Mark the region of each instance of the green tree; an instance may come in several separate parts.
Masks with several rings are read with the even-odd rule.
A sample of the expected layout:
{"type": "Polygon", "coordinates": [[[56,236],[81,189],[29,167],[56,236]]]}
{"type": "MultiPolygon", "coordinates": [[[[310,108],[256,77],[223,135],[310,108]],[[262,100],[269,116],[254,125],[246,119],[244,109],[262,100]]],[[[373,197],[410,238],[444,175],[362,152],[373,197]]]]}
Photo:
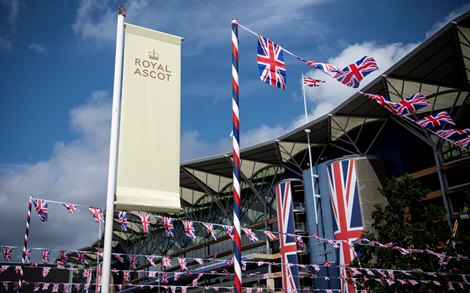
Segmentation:
{"type": "MultiPolygon", "coordinates": [[[[372,214],[374,232],[370,231],[365,232],[364,238],[382,243],[389,243],[397,247],[420,249],[452,255],[457,255],[449,240],[450,230],[446,220],[446,214],[442,204],[433,204],[422,200],[429,191],[421,186],[420,182],[413,180],[408,174],[387,180],[383,188],[378,191],[387,198],[388,204],[384,206],[376,206],[376,210],[372,214]]],[[[375,277],[368,276],[369,280],[362,281],[358,286],[362,289],[368,288],[373,292],[446,292],[450,281],[456,291],[462,290],[457,282],[463,282],[461,274],[468,271],[470,261],[458,260],[454,258],[441,259],[434,255],[426,253],[414,253],[404,254],[396,249],[384,248],[359,245],[355,245],[355,250],[358,256],[350,267],[384,269],[383,275],[374,271],[375,277]],[[414,271],[410,276],[397,270],[414,271]],[[409,280],[415,280],[419,283],[415,285],[410,284],[409,280]],[[386,270],[394,270],[392,278],[386,270]],[[427,274],[421,272],[432,272],[436,274],[427,274]],[[399,281],[404,279],[404,283],[399,281]]],[[[464,289],[468,290],[470,285],[464,289]]]]}

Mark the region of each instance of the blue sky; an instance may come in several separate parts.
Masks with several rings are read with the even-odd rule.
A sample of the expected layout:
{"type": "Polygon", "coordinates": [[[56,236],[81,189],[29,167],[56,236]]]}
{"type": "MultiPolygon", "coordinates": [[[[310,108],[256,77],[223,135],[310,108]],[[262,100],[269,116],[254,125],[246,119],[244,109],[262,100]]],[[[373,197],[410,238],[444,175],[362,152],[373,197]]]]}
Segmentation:
{"type": "MultiPolygon", "coordinates": [[[[30,194],[52,200],[102,206],[105,202],[109,132],[114,63],[116,10],[121,1],[45,1],[4,0],[0,4],[0,81],[2,88],[0,103],[0,230],[0,245],[18,245],[22,242],[27,198],[30,194]]],[[[230,151],[231,111],[231,43],[230,20],[236,16],[241,24],[270,39],[296,54],[310,60],[328,62],[342,68],[365,55],[374,56],[382,72],[449,20],[470,8],[466,1],[412,1],[338,1],[315,0],[285,1],[141,1],[128,1],[126,22],[185,37],[182,47],[182,148],[181,158],[187,160],[230,151]]],[[[300,75],[306,73],[327,80],[325,86],[307,92],[310,119],[323,115],[351,95],[353,91],[313,71],[286,54],[287,86],[285,92],[259,82],[256,61],[256,37],[240,28],[240,98],[241,144],[247,146],[274,138],[300,125],[304,120],[300,75]]],[[[57,207],[57,214],[45,225],[33,218],[31,241],[45,247],[77,248],[89,244],[98,234],[96,225],[90,221],[87,210],[82,211],[80,219],[71,217],[57,207]],[[60,230],[65,224],[69,225],[67,231],[60,230]]],[[[369,77],[366,82],[377,76],[378,72],[369,77]]]]}

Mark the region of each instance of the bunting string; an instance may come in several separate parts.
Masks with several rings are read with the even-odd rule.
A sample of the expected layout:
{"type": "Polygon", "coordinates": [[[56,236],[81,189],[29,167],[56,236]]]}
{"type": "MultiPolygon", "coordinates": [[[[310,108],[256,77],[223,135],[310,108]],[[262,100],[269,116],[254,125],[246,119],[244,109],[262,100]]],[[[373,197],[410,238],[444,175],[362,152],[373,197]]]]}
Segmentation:
{"type": "MultiPolygon", "coordinates": [[[[383,285],[391,285],[397,283],[401,285],[410,285],[415,286],[419,284],[432,284],[439,288],[447,285],[448,289],[452,290],[453,286],[458,286],[462,289],[470,289],[470,284],[467,280],[467,275],[461,275],[462,281],[449,281],[445,284],[440,283],[437,279],[413,279],[407,278],[408,274],[400,278],[396,276],[394,270],[381,270],[375,269],[376,276],[372,271],[374,269],[356,268],[350,268],[352,277],[335,277],[319,276],[313,273],[307,274],[302,274],[297,277],[301,279],[309,278],[313,280],[323,279],[324,280],[339,280],[343,282],[361,283],[367,281],[373,281],[383,285]],[[360,274],[363,277],[355,277],[360,274]],[[364,271],[362,274],[360,270],[364,271]]],[[[161,284],[170,282],[167,272],[136,270],[138,271],[124,270],[119,270],[113,269],[111,273],[118,274],[122,274],[125,282],[121,284],[113,284],[121,289],[124,286],[131,287],[133,286],[145,288],[152,288],[160,286],[169,286],[161,284]],[[130,280],[130,273],[135,273],[139,274],[139,278],[145,277],[157,279],[151,284],[132,284],[130,280]]],[[[198,286],[198,281],[205,275],[219,275],[228,276],[232,275],[227,271],[224,273],[199,273],[193,281],[191,286],[182,286],[180,287],[191,288],[203,287],[207,289],[221,288],[234,289],[231,287],[198,286]]],[[[35,282],[28,282],[24,281],[24,284],[35,284],[35,288],[38,287],[37,284],[45,291],[51,284],[61,284],[64,286],[73,286],[76,288],[83,283],[57,283],[35,282]]],[[[279,277],[279,273],[258,273],[245,274],[246,276],[253,277],[258,277],[258,280],[279,277]]],[[[91,269],[84,269],[82,275],[84,278],[89,279],[91,276],[91,269]]],[[[427,273],[425,277],[437,277],[439,273],[427,273]]],[[[9,269],[9,267],[2,266],[0,274],[9,269]]],[[[281,288],[264,288],[256,287],[265,290],[278,290],[281,288]]],[[[2,283],[7,288],[4,284],[9,283],[17,284],[17,282],[7,281],[2,283]]],[[[43,275],[44,279],[48,275],[49,269],[45,275],[43,267],[43,275]]],[[[82,286],[85,290],[88,282],[82,286]]],[[[74,269],[67,268],[63,268],[72,271],[74,269]]],[[[315,290],[327,290],[318,288],[315,290]]],[[[172,274],[176,276],[177,272],[172,274]]],[[[174,277],[176,282],[178,278],[174,277]]]]}
{"type": "MultiPolygon", "coordinates": [[[[172,259],[170,256],[134,254],[116,253],[111,254],[119,262],[124,263],[124,256],[128,260],[130,265],[133,269],[129,270],[121,270],[113,269],[113,272],[130,272],[143,273],[144,269],[137,269],[139,259],[147,260],[149,267],[157,267],[156,261],[161,260],[161,266],[167,269],[174,269],[179,266],[180,270],[169,272],[167,271],[151,270],[158,273],[186,275],[193,275],[192,270],[202,268],[203,265],[224,264],[228,267],[233,265],[233,258],[223,259],[213,257],[211,258],[178,258],[178,264],[174,266],[171,265],[172,259]],[[189,261],[193,261],[194,265],[189,265],[189,261]]],[[[460,276],[463,280],[470,276],[470,274],[464,274],[440,272],[430,272],[417,269],[409,270],[351,267],[347,265],[336,265],[334,261],[327,261],[322,264],[283,264],[278,262],[242,260],[242,270],[245,271],[248,264],[252,264],[257,266],[268,265],[276,267],[289,266],[297,266],[300,271],[317,272],[324,268],[333,268],[351,270],[353,275],[357,275],[359,271],[363,271],[370,276],[383,275],[383,271],[391,272],[405,276],[430,276],[434,277],[441,276],[460,276]]],[[[74,271],[95,271],[94,268],[85,269],[81,268],[69,268],[65,267],[65,263],[70,263],[68,256],[72,253],[82,254],[82,256],[96,255],[101,257],[102,251],[94,252],[90,252],[75,250],[70,250],[38,248],[31,248],[31,250],[38,250],[42,252],[45,250],[52,251],[59,251],[60,255],[55,264],[57,269],[64,269],[74,271]]],[[[210,275],[232,275],[227,272],[219,273],[216,271],[211,271],[210,275]]],[[[0,267],[0,273],[11,267],[15,266],[4,265],[0,267]]],[[[38,263],[29,263],[30,268],[38,267],[38,263]]],[[[256,274],[241,274],[248,277],[256,276],[256,274]]],[[[9,246],[10,249],[19,248],[14,246],[9,246]]]]}
{"type": "MultiPolygon", "coordinates": [[[[334,249],[339,249],[341,243],[351,246],[358,245],[362,245],[372,247],[377,247],[387,249],[396,250],[405,255],[412,253],[425,254],[437,257],[441,263],[444,263],[451,259],[464,260],[470,260],[469,256],[463,255],[452,256],[426,249],[406,248],[398,246],[391,242],[385,244],[375,241],[371,241],[366,238],[359,238],[355,241],[339,240],[320,237],[316,234],[306,235],[300,235],[284,233],[286,236],[295,237],[297,243],[301,248],[306,246],[304,240],[315,239],[320,244],[326,243],[331,245],[334,249]]],[[[233,241],[233,226],[198,221],[194,221],[186,219],[176,219],[156,214],[152,214],[157,220],[161,220],[162,222],[168,237],[174,237],[174,228],[173,221],[176,220],[184,227],[184,221],[188,221],[194,224],[195,223],[199,224],[207,229],[207,230],[216,241],[217,235],[214,227],[221,227],[233,241]]],[[[259,241],[259,240],[255,233],[256,232],[263,234],[271,241],[275,240],[277,235],[281,234],[280,232],[257,229],[243,228],[243,230],[250,241],[255,242],[259,241]]],[[[56,201],[50,201],[48,202],[59,204],[65,206],[65,203],[56,201]]],[[[96,208],[101,211],[102,215],[102,209],[96,208]]],[[[79,207],[83,205],[75,205],[79,207]]],[[[191,235],[190,239],[194,239],[191,235]]],[[[136,215],[137,219],[140,216],[136,215]]],[[[92,216],[96,219],[96,218],[95,215],[92,216]]],[[[193,231],[195,236],[197,234],[193,231]]]]}

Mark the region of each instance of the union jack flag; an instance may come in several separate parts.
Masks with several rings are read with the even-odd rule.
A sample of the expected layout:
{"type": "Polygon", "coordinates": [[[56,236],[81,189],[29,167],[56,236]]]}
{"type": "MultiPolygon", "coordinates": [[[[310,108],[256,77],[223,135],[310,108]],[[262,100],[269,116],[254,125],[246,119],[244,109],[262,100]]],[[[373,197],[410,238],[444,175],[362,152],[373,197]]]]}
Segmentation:
{"type": "Polygon", "coordinates": [[[255,242],[259,241],[259,240],[254,231],[250,229],[246,228],[242,228],[242,229],[245,233],[245,234],[251,242],[255,242]]]}
{"type": "Polygon", "coordinates": [[[224,230],[227,234],[232,240],[233,242],[234,240],[234,230],[233,226],[229,226],[223,225],[223,228],[224,230]]]}
{"type": "Polygon", "coordinates": [[[186,264],[186,258],[178,258],[178,261],[180,266],[182,270],[186,270],[187,269],[186,264]]]}
{"type": "Polygon", "coordinates": [[[417,93],[407,99],[405,99],[396,104],[395,107],[396,113],[399,115],[404,115],[408,114],[413,113],[417,110],[427,106],[431,104],[428,102],[426,97],[420,93],[417,93]]]}
{"type": "Polygon", "coordinates": [[[332,77],[336,79],[340,82],[347,86],[355,88],[359,87],[360,83],[364,77],[376,70],[378,70],[378,67],[373,57],[364,56],[364,57],[354,63],[347,66],[341,71],[336,74],[336,75],[332,77]]]}
{"type": "Polygon", "coordinates": [[[148,273],[148,277],[151,278],[156,278],[156,273],[158,272],[154,271],[149,271],[148,273]]]}
{"type": "Polygon", "coordinates": [[[156,264],[154,262],[154,256],[146,256],[147,261],[152,265],[150,266],[156,266],[156,264]]]}
{"type": "Polygon", "coordinates": [[[50,283],[44,283],[42,289],[43,290],[48,290],[50,286],[50,283]]]}
{"type": "Polygon", "coordinates": [[[168,283],[168,276],[166,272],[163,272],[162,275],[161,282],[164,283],[168,283]]]}
{"type": "Polygon", "coordinates": [[[374,100],[380,105],[391,112],[395,114],[396,114],[395,106],[398,104],[391,101],[386,97],[380,95],[367,93],[364,93],[362,94],[372,100],[374,100]]]}
{"type": "Polygon", "coordinates": [[[454,121],[452,119],[448,113],[449,112],[443,111],[436,114],[432,114],[428,116],[427,116],[422,119],[415,121],[417,124],[424,128],[430,128],[444,125],[448,124],[455,125],[454,121]]]}
{"type": "Polygon", "coordinates": [[[194,258],[194,260],[198,263],[202,265],[204,262],[201,258],[194,258]]]}
{"type": "Polygon", "coordinates": [[[277,238],[272,232],[268,231],[263,231],[264,234],[268,237],[270,241],[276,240],[277,238]]]}
{"type": "Polygon", "coordinates": [[[450,137],[465,135],[470,134],[470,128],[465,128],[467,129],[454,129],[442,130],[438,130],[437,129],[436,134],[444,138],[452,138],[450,137]]]}
{"type": "Polygon", "coordinates": [[[58,292],[59,290],[59,284],[57,283],[53,283],[52,290],[51,292],[58,292]]]}
{"type": "Polygon", "coordinates": [[[167,256],[163,256],[162,261],[163,265],[167,268],[171,267],[171,258],[167,256]]]}
{"type": "Polygon", "coordinates": [[[151,223],[150,222],[150,215],[142,213],[139,213],[139,218],[140,218],[144,234],[145,233],[149,233],[149,228],[151,223]]]}
{"type": "Polygon", "coordinates": [[[99,222],[104,223],[104,217],[101,208],[93,207],[89,207],[89,209],[92,214],[94,218],[95,222],[99,222]]]}
{"type": "Polygon", "coordinates": [[[177,281],[179,279],[180,275],[184,274],[183,273],[175,272],[174,275],[174,281],[177,281]]]}
{"type": "Polygon", "coordinates": [[[10,246],[2,246],[2,251],[4,259],[9,262],[11,259],[12,252],[13,248],[10,246]]]}
{"type": "Polygon", "coordinates": [[[31,249],[29,248],[27,248],[22,250],[22,253],[25,263],[30,263],[31,249]]]}
{"type": "Polygon", "coordinates": [[[455,141],[455,145],[456,144],[462,147],[466,147],[469,146],[470,142],[470,136],[466,136],[468,137],[455,141]]]}
{"type": "Polygon", "coordinates": [[[173,237],[174,235],[174,229],[173,222],[173,218],[167,217],[163,217],[163,225],[165,228],[166,235],[169,237],[173,237]]]}
{"type": "Polygon", "coordinates": [[[276,187],[277,212],[279,232],[280,252],[282,265],[282,278],[283,288],[287,290],[287,292],[298,292],[299,288],[298,269],[296,265],[298,263],[297,258],[297,249],[295,237],[290,236],[286,234],[294,234],[294,220],[292,204],[292,200],[291,185],[290,181],[286,181],[279,183],[276,187]],[[287,266],[287,264],[296,264],[293,266],[287,266]]]}
{"type": "Polygon", "coordinates": [[[44,222],[47,221],[48,217],[48,201],[46,200],[36,199],[32,199],[34,206],[40,220],[44,222]]]}
{"type": "Polygon", "coordinates": [[[64,250],[60,250],[59,257],[60,260],[65,262],[66,261],[68,260],[68,251],[64,250]]]}
{"type": "Polygon", "coordinates": [[[48,249],[43,249],[41,253],[43,263],[46,264],[48,264],[50,259],[50,250],[48,249]]]}
{"type": "Polygon", "coordinates": [[[136,269],[138,264],[138,260],[136,255],[130,255],[129,258],[129,265],[132,267],[130,268],[136,269]]]}
{"type": "Polygon", "coordinates": [[[314,79],[306,76],[302,76],[303,84],[304,86],[317,87],[321,86],[321,84],[325,82],[325,81],[314,79]]]}
{"type": "Polygon", "coordinates": [[[198,282],[199,278],[195,278],[197,279],[192,280],[192,285],[193,287],[197,287],[198,286],[198,282]]]}
{"type": "Polygon", "coordinates": [[[309,66],[313,67],[313,68],[321,70],[328,74],[335,73],[335,74],[341,72],[337,67],[331,64],[318,62],[310,61],[304,59],[300,57],[296,58],[301,61],[306,63],[309,66]]]}
{"type": "Polygon", "coordinates": [[[119,219],[119,220],[121,231],[127,231],[128,225],[127,213],[124,211],[119,211],[118,215],[119,219]]]}
{"type": "Polygon", "coordinates": [[[213,224],[209,223],[203,223],[203,224],[208,230],[208,231],[211,235],[214,240],[217,240],[217,236],[213,226],[213,224]]]}
{"type": "Polygon", "coordinates": [[[298,236],[294,236],[296,237],[296,242],[299,247],[302,251],[305,251],[306,249],[305,243],[302,238],[303,237],[296,235],[298,236]]]}
{"type": "Polygon", "coordinates": [[[184,220],[183,222],[184,228],[186,235],[189,239],[195,239],[196,237],[196,233],[193,222],[188,220],[184,220]]]}
{"type": "Polygon", "coordinates": [[[64,203],[63,206],[72,214],[74,214],[77,210],[78,212],[78,209],[76,205],[74,204],[68,203],[64,203]]]}
{"type": "Polygon", "coordinates": [[[283,52],[281,47],[270,40],[258,35],[258,52],[257,59],[259,72],[261,81],[284,90],[286,86],[286,68],[284,63],[283,52]]]}
{"type": "MultiPolygon", "coordinates": [[[[330,195],[334,217],[333,227],[335,240],[339,240],[340,246],[339,253],[341,276],[345,281],[347,275],[345,268],[354,259],[355,255],[349,244],[361,236],[364,230],[362,220],[357,183],[355,164],[355,160],[342,160],[344,161],[333,162],[328,169],[328,175],[330,195]]],[[[348,284],[347,289],[342,282],[342,289],[350,292],[354,292],[354,284],[348,284]]]]}
{"type": "Polygon", "coordinates": [[[114,254],[113,254],[116,259],[122,263],[124,263],[124,258],[120,255],[122,254],[118,254],[116,253],[114,254]]]}
{"type": "Polygon", "coordinates": [[[128,271],[124,271],[123,277],[124,281],[124,282],[128,283],[130,280],[130,272],[128,271]]]}
{"type": "Polygon", "coordinates": [[[83,251],[78,251],[77,256],[78,261],[82,264],[85,264],[85,257],[86,253],[83,251]]]}

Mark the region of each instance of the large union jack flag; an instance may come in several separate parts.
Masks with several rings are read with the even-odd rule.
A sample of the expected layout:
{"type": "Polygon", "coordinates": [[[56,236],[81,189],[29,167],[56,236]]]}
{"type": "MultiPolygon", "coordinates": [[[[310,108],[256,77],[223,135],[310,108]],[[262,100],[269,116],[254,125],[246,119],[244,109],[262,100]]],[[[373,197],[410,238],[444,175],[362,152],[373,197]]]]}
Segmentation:
{"type": "Polygon", "coordinates": [[[395,106],[396,113],[399,115],[404,115],[408,114],[413,113],[417,110],[427,106],[431,104],[428,102],[426,97],[420,93],[417,93],[407,99],[404,99],[397,104],[395,106]]]}
{"type": "Polygon", "coordinates": [[[258,35],[258,52],[257,59],[259,72],[261,81],[284,90],[286,86],[286,69],[284,61],[283,52],[281,47],[270,40],[258,35]]]}
{"type": "Polygon", "coordinates": [[[364,57],[354,63],[347,66],[341,71],[336,74],[336,75],[332,77],[336,79],[340,82],[347,86],[355,88],[359,87],[360,83],[364,77],[376,70],[378,70],[378,67],[373,57],[364,56],[364,57]]]}
{"type": "Polygon", "coordinates": [[[444,125],[448,124],[455,125],[455,124],[450,115],[445,111],[443,111],[436,114],[432,114],[428,116],[427,116],[422,119],[415,121],[417,124],[424,128],[430,128],[444,125]]]}
{"type": "MultiPolygon", "coordinates": [[[[334,217],[333,227],[335,240],[340,240],[339,256],[341,271],[341,276],[344,281],[347,276],[344,267],[348,265],[355,257],[354,249],[353,251],[349,244],[361,236],[364,230],[362,220],[357,183],[355,164],[355,160],[345,160],[331,163],[328,169],[328,174],[330,195],[334,217]]],[[[348,284],[346,289],[342,282],[342,289],[348,292],[355,292],[353,284],[348,284]]]]}
{"type": "Polygon", "coordinates": [[[48,217],[48,201],[46,200],[36,199],[32,199],[35,209],[38,215],[40,220],[44,222],[47,221],[48,217]]]}
{"type": "Polygon", "coordinates": [[[291,185],[290,181],[280,182],[276,187],[277,212],[279,231],[280,252],[282,267],[282,276],[283,288],[289,292],[298,292],[299,286],[297,262],[297,250],[296,239],[294,233],[294,220],[292,204],[292,200],[291,185]]]}

